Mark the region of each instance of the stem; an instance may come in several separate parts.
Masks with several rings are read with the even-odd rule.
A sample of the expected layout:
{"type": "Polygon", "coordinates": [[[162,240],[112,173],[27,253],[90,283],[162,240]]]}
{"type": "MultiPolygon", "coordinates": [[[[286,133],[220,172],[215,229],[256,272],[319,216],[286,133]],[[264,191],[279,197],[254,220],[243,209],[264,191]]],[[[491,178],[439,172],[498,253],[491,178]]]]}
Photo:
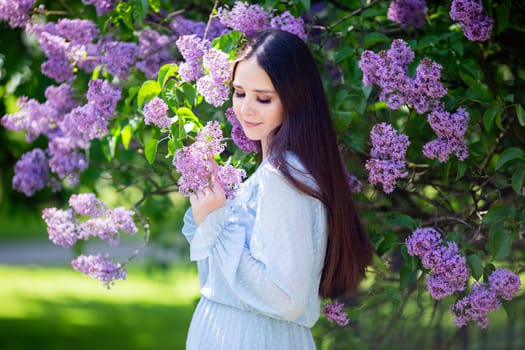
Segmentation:
{"type": "Polygon", "coordinates": [[[203,38],[203,40],[205,40],[207,36],[209,28],[211,24],[212,19],[215,17],[215,13],[218,5],[219,4],[219,0],[215,0],[214,5],[210,14],[209,17],[204,33],[203,38]]]}
{"type": "Polygon", "coordinates": [[[364,10],[369,8],[379,2],[379,0],[373,0],[367,5],[351,12],[338,20],[332,24],[327,26],[328,30],[330,30],[353,16],[357,15],[364,11],[364,10]]]}

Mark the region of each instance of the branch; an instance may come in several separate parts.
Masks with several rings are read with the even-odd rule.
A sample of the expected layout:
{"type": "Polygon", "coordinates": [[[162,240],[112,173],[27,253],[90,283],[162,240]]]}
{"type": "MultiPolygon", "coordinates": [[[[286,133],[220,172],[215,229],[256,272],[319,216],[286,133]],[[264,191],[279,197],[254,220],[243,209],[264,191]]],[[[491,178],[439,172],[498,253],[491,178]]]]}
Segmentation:
{"type": "MultiPolygon", "coordinates": [[[[338,20],[332,24],[327,26],[327,30],[331,30],[338,25],[350,18],[361,13],[365,10],[371,7],[380,1],[378,0],[372,0],[372,1],[368,3],[369,4],[365,6],[355,10],[346,15],[338,20]]],[[[333,2],[336,6],[341,7],[337,5],[340,5],[333,2]]],[[[349,8],[345,8],[348,9],[349,11],[349,8]]]]}

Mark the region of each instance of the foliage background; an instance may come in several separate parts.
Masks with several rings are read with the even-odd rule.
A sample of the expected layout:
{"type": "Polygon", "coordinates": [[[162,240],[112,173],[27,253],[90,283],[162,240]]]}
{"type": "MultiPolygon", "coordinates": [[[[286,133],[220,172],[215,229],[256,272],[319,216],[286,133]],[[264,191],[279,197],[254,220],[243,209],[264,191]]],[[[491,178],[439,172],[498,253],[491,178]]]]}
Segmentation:
{"type": "MultiPolygon", "coordinates": [[[[522,292],[502,310],[494,313],[488,331],[480,331],[473,326],[458,329],[453,326],[447,307],[455,300],[454,296],[437,303],[429,298],[421,265],[403,250],[404,239],[417,227],[435,227],[450,240],[458,241],[476,279],[485,279],[495,266],[502,266],[518,273],[524,273],[525,198],[522,189],[525,184],[525,65],[520,50],[525,44],[525,5],[519,0],[484,0],[484,10],[496,21],[491,37],[487,42],[469,42],[449,16],[450,1],[427,1],[426,24],[421,28],[404,27],[385,18],[390,1],[288,1],[266,0],[261,5],[304,15],[310,45],[322,74],[334,121],[348,168],[364,183],[363,190],[356,198],[368,231],[375,244],[379,256],[358,294],[346,300],[352,322],[349,327],[339,328],[322,319],[314,331],[320,347],[328,349],[361,348],[410,348],[434,346],[444,348],[519,348],[525,345],[524,296],[522,292]],[[392,110],[378,100],[378,87],[363,87],[361,70],[356,66],[364,49],[377,51],[387,49],[394,38],[404,38],[415,52],[414,64],[426,56],[443,66],[442,81],[449,90],[443,101],[450,112],[464,106],[471,114],[466,139],[470,155],[463,163],[452,157],[446,164],[424,158],[421,147],[435,137],[425,117],[407,108],[392,110]],[[409,178],[398,180],[398,188],[389,195],[368,184],[364,164],[370,156],[370,129],[376,122],[388,122],[411,138],[407,155],[409,178]]],[[[23,134],[0,128],[1,169],[0,207],[3,239],[43,237],[46,233],[38,218],[43,208],[63,205],[72,193],[95,191],[111,205],[131,206],[147,193],[139,209],[152,223],[152,244],[183,250],[185,246],[179,235],[172,234],[180,229],[181,216],[188,204],[169,189],[173,185],[162,159],[166,149],[160,149],[152,166],[141,153],[117,148],[115,157],[108,157],[105,148],[111,140],[107,138],[93,144],[90,156],[91,167],[81,175],[80,186],[55,193],[45,189],[29,199],[11,189],[14,164],[24,152],[38,145],[45,147],[46,139],[40,138],[30,145],[25,142],[23,134]],[[151,178],[161,184],[158,189],[136,179],[151,178]]],[[[54,83],[40,72],[40,65],[45,59],[37,44],[20,29],[11,29],[4,21],[1,25],[0,58],[0,115],[15,112],[17,97],[24,95],[43,101],[45,87],[54,83]]],[[[150,15],[154,18],[153,8],[160,6],[168,13],[180,9],[189,18],[206,21],[213,6],[213,1],[148,1],[150,15]]],[[[44,1],[46,9],[61,11],[66,7],[70,16],[93,19],[101,28],[107,19],[97,17],[93,8],[78,1],[59,2],[44,1]]],[[[116,24],[122,39],[133,40],[133,31],[149,24],[132,15],[142,5],[140,1],[128,1],[132,12],[120,14],[116,24]]],[[[222,111],[201,103],[193,112],[204,120],[217,119],[224,121],[222,111]]],[[[228,150],[235,161],[253,168],[253,158],[244,158],[232,148],[228,150]]],[[[139,87],[146,78],[136,74],[125,85],[139,87]]],[[[138,144],[157,134],[136,135],[138,144]]],[[[126,112],[137,114],[141,107],[136,105],[126,112]]],[[[89,76],[79,77],[77,84],[85,84],[89,76]]],[[[126,120],[126,114],[122,109],[119,119],[126,120]]],[[[151,261],[159,267],[164,261],[151,261]]]]}

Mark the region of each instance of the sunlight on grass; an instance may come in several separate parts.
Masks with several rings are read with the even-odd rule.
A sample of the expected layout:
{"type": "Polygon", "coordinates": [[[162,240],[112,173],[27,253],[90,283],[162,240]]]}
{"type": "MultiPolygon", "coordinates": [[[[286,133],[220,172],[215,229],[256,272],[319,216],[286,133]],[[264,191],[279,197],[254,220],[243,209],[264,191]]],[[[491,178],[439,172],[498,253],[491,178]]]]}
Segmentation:
{"type": "MultiPolygon", "coordinates": [[[[161,274],[149,275],[140,268],[134,268],[129,271],[127,280],[118,282],[108,290],[98,281],[86,276],[79,272],[65,268],[16,267],[0,265],[0,276],[2,276],[3,285],[0,289],[0,317],[37,317],[41,312],[39,305],[42,301],[55,302],[65,299],[84,301],[93,301],[116,304],[140,303],[142,305],[160,305],[191,304],[198,296],[199,291],[197,276],[193,269],[177,269],[161,274]]],[[[70,319],[89,323],[89,315],[82,310],[68,309],[70,319]]]]}

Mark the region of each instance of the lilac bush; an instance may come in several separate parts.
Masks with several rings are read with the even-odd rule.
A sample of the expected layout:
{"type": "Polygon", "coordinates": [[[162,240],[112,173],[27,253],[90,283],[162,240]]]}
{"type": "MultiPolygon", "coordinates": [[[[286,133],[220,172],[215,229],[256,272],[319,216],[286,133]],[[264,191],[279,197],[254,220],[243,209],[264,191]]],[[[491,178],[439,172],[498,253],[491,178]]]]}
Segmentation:
{"type": "Polygon", "coordinates": [[[425,16],[427,8],[426,5],[426,0],[394,0],[390,2],[387,14],[387,18],[392,21],[396,22],[402,25],[412,26],[419,28],[423,26],[425,21],[425,16]]]}

